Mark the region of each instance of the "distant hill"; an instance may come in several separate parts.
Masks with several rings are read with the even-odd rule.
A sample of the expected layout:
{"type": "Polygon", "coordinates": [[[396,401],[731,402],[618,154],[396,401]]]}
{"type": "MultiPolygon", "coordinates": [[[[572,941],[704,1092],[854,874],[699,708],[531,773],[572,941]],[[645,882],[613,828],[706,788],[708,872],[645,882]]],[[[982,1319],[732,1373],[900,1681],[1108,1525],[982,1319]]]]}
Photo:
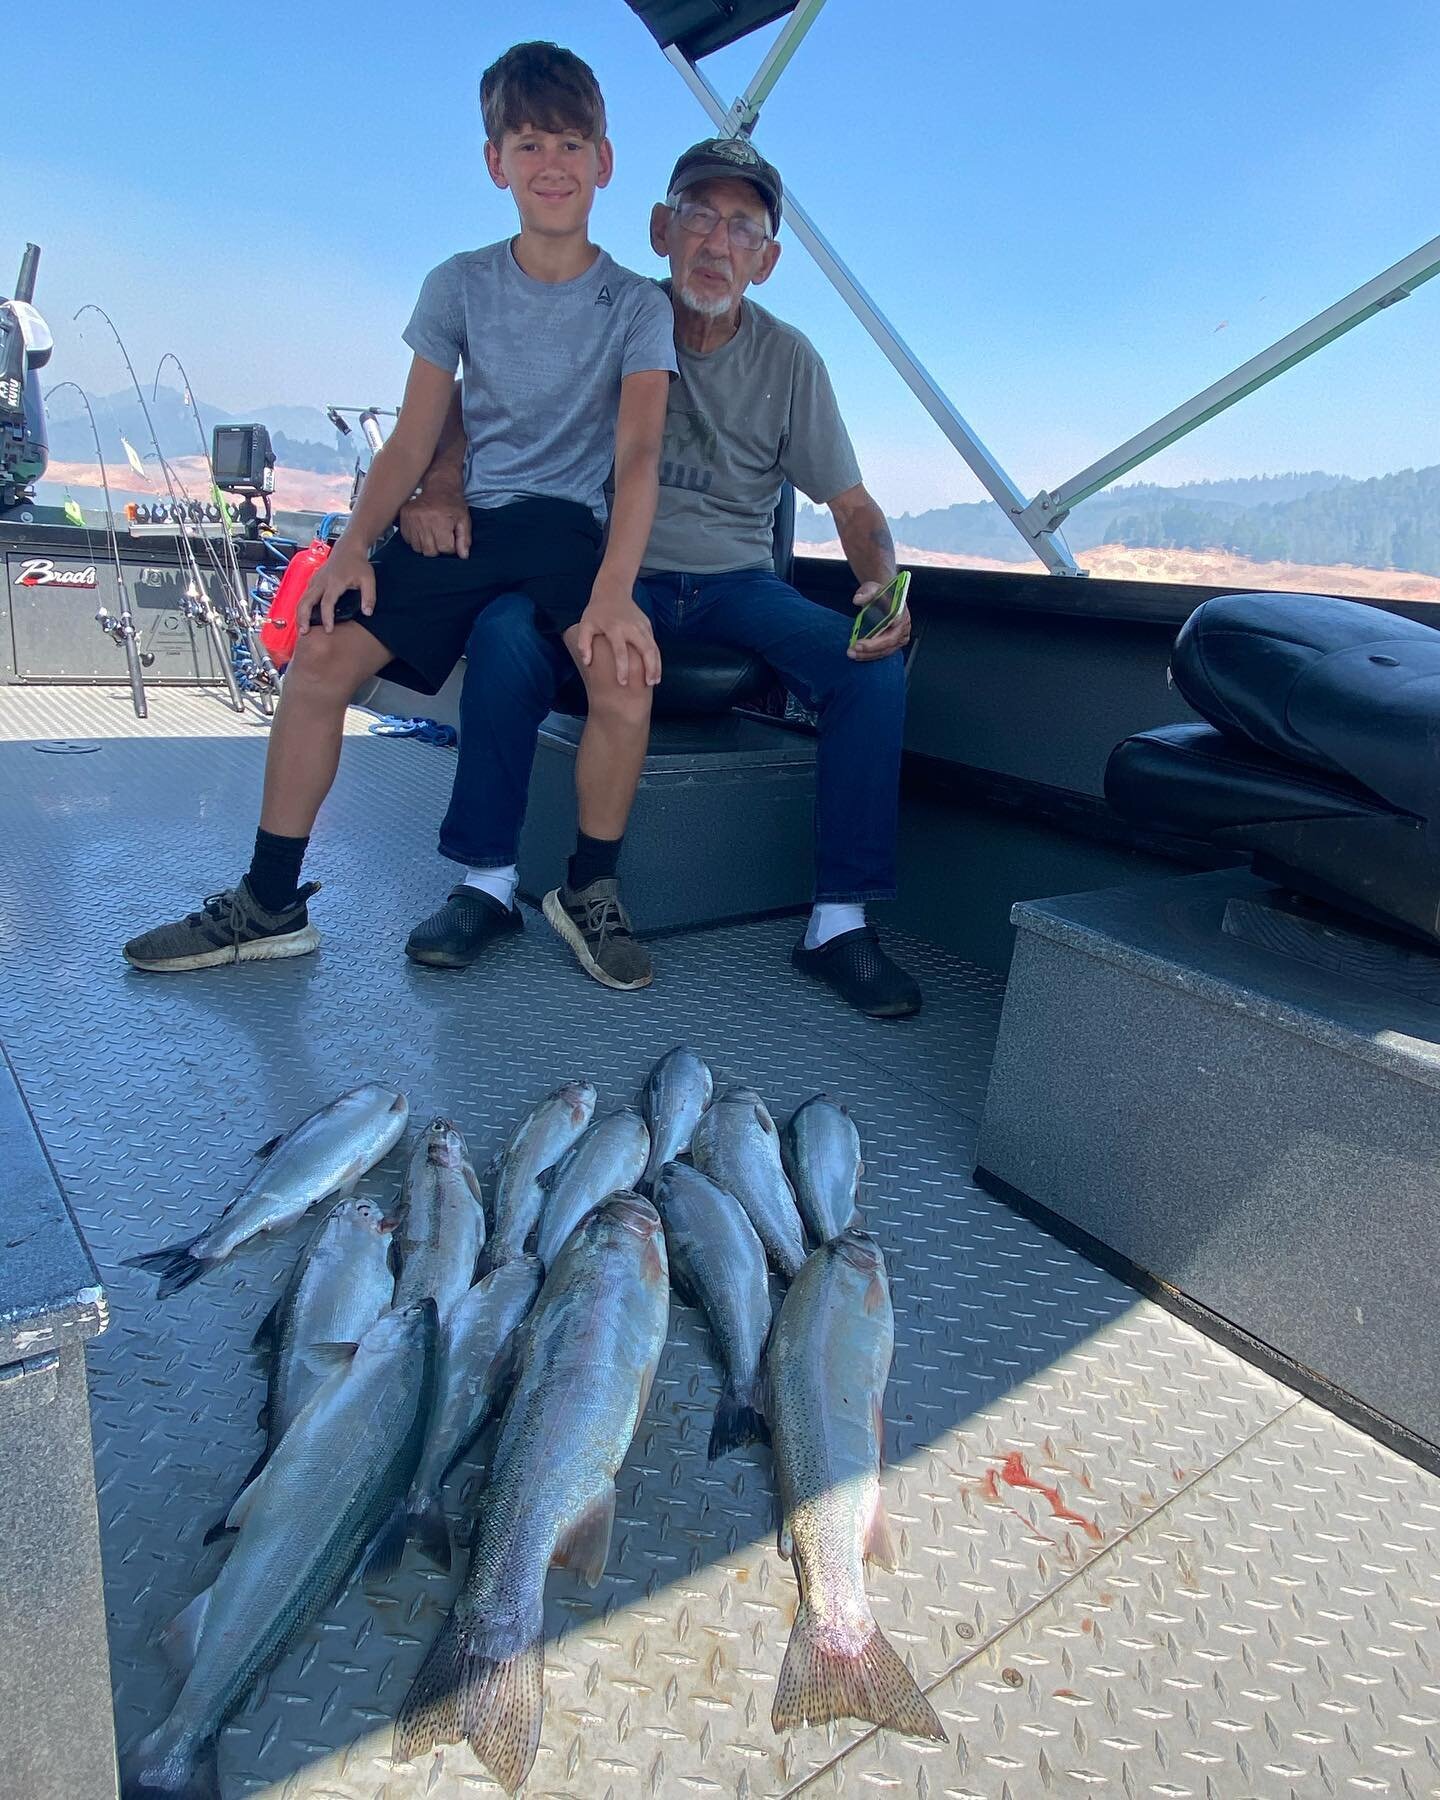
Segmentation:
{"type": "MultiPolygon", "coordinates": [[[[1065,523],[1066,540],[1077,553],[1103,545],[1229,552],[1253,560],[1402,569],[1440,575],[1440,469],[1439,465],[1361,481],[1318,471],[1164,487],[1140,484],[1109,490],[1080,505],[1065,523]]],[[[1031,560],[1028,548],[994,504],[987,500],[890,519],[896,541],[927,551],[1021,563],[1031,560]]],[[[835,536],[829,510],[800,506],[795,533],[800,542],[821,543],[835,536]]]]}
{"type": "MultiPolygon", "coordinates": [[[[345,451],[322,409],[279,404],[258,407],[236,415],[197,400],[196,409],[203,425],[206,447],[215,424],[262,422],[270,431],[279,464],[317,473],[344,474],[353,467],[354,451],[345,451]]],[[[111,394],[90,396],[106,462],[124,462],[122,435],[148,463],[153,455],[149,430],[133,389],[111,394]]],[[[152,399],[147,391],[146,400],[160,448],[167,461],[198,454],[200,440],[195,417],[179,389],[161,387],[152,399]]],[[[56,462],[93,463],[96,454],[90,426],[79,400],[67,392],[46,408],[51,456],[56,462]]]]}

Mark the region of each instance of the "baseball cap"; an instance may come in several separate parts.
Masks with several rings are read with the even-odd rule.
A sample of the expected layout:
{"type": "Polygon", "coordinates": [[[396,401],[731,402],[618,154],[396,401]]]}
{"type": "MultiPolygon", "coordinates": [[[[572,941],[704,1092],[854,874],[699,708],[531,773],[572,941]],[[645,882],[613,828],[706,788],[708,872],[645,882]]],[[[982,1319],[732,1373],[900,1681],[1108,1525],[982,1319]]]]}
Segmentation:
{"type": "Polygon", "coordinates": [[[783,187],[779,172],[757,152],[746,138],[726,137],[705,140],[690,147],[677,160],[666,194],[675,194],[701,182],[714,179],[742,179],[751,183],[759,192],[766,205],[772,232],[778,231],[781,219],[783,187]]]}

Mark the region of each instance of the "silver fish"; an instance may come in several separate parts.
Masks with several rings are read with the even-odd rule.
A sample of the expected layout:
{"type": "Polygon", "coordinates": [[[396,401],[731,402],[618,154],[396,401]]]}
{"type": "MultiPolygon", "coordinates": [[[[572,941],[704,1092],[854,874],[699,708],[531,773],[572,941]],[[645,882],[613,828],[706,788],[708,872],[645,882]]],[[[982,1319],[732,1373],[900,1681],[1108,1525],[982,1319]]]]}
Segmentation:
{"type": "Polygon", "coordinates": [[[531,1310],[541,1286],[543,1268],[537,1257],[523,1256],[496,1268],[461,1298],[442,1327],[435,1402],[425,1449],[408,1501],[412,1534],[430,1559],[448,1570],[452,1556],[449,1536],[438,1492],[447,1472],[477,1436],[501,1398],[517,1343],[517,1330],[531,1310]]]}
{"type": "Polygon", "coordinates": [[[804,1234],[792,1190],[783,1168],[775,1125],[764,1105],[745,1097],[715,1102],[701,1117],[692,1140],[691,1154],[694,1164],[742,1204],[774,1267],[786,1280],[794,1278],[805,1258],[804,1234]]]}
{"type": "Polygon", "coordinates": [[[672,1284],[681,1297],[703,1309],[727,1375],[713,1423],[708,1450],[709,1460],[746,1443],[769,1440],[763,1414],[761,1358],[772,1315],[764,1248],[739,1202],[699,1171],[682,1163],[669,1163],[662,1172],[653,1197],[664,1223],[672,1284]]]}
{"type": "Polygon", "coordinates": [[[173,1652],[187,1667],[182,1689],[167,1718],[126,1759],[121,1783],[123,1800],[219,1800],[216,1737],[260,1676],[337,1593],[366,1543],[374,1538],[376,1566],[388,1566],[403,1548],[404,1500],[422,1448],[431,1389],[437,1325],[434,1304],[430,1301],[382,1316],[365,1335],[345,1365],[314,1394],[259,1477],[237,1500],[230,1519],[240,1533],[217,1579],[177,1619],[168,1634],[173,1652]]]}
{"type": "Polygon", "coordinates": [[[215,1224],[191,1238],[124,1260],[129,1265],[158,1275],[157,1298],[165,1298],[188,1285],[260,1233],[280,1231],[296,1222],[313,1204],[351,1187],[392,1148],[404,1134],[408,1117],[407,1097],[395,1088],[367,1082],[343,1094],[256,1153],[267,1158],[261,1170],[226,1207],[215,1224]]]}
{"type": "Polygon", "coordinates": [[[469,1161],[464,1137],[450,1120],[436,1116],[416,1143],[406,1175],[404,1202],[398,1236],[402,1262],[394,1303],[401,1308],[428,1295],[436,1300],[442,1326],[472,1282],[486,1231],[478,1181],[469,1161]]]}
{"type": "Polygon", "coordinates": [[[638,1112],[626,1107],[594,1122],[544,1178],[547,1194],[539,1228],[537,1252],[547,1271],[571,1233],[611,1194],[632,1188],[646,1166],[650,1146],[649,1133],[638,1112]]]}
{"type": "Polygon", "coordinates": [[[648,1192],[652,1192],[664,1166],[689,1150],[695,1124],[712,1099],[714,1083],[709,1066],[690,1048],[681,1044],[668,1052],[652,1069],[642,1089],[639,1104],[651,1135],[651,1154],[640,1184],[648,1192]]]}
{"type": "Polygon", "coordinates": [[[858,1131],[846,1108],[820,1093],[806,1102],[792,1115],[781,1136],[782,1157],[796,1194],[799,1209],[812,1238],[817,1242],[832,1242],[857,1220],[860,1179],[864,1168],[858,1131]]]}
{"type": "Polygon", "coordinates": [[[767,1353],[767,1401],[781,1501],[780,1553],[793,1561],[801,1600],[779,1678],[771,1716],[775,1731],[850,1716],[917,1736],[944,1740],[944,1729],[912,1676],[874,1620],[864,1585],[865,1559],[893,1568],[893,1554],[879,1483],[883,1438],[882,1403],[893,1351],[893,1316],[883,1258],[873,1237],[854,1228],[810,1255],[781,1305],[767,1353]]]}
{"type": "Polygon", "coordinates": [[[545,1582],[550,1565],[573,1567],[594,1587],[605,1569],[615,1511],[615,1479],[644,1410],[668,1326],[668,1272],[663,1231],[655,1208],[632,1193],[613,1196],[569,1239],[547,1276],[527,1331],[522,1365],[501,1425],[465,1586],[401,1708],[395,1736],[395,1756],[411,1761],[439,1743],[468,1739],[477,1757],[512,1794],[533,1764],[541,1729],[545,1582]]]}
{"type": "MultiPolygon", "coordinates": [[[[278,1300],[257,1329],[251,1347],[271,1359],[267,1398],[261,1417],[267,1444],[241,1485],[252,1483],[313,1393],[333,1374],[333,1364],[311,1353],[311,1346],[358,1342],[393,1300],[394,1281],[389,1262],[391,1222],[375,1202],[351,1198],[338,1203],[316,1230],[278,1300]]],[[[223,1534],[229,1509],[207,1536],[207,1543],[223,1534]]]]}
{"type": "Polygon", "coordinates": [[[597,1096],[595,1086],[587,1080],[567,1082],[536,1106],[515,1132],[501,1157],[495,1193],[495,1232],[489,1249],[492,1267],[521,1255],[542,1213],[546,1193],[539,1178],[554,1166],[592,1121],[597,1096]]]}

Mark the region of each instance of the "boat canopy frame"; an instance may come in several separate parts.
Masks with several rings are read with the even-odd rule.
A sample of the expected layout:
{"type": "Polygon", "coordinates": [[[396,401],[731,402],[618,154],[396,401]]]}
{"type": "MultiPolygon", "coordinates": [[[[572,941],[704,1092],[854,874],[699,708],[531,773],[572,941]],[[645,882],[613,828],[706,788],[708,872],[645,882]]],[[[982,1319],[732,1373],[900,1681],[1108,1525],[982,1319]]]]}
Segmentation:
{"type": "MultiPolygon", "coordinates": [[[[796,235],[874,342],[1049,573],[1083,577],[1061,529],[1074,507],[1360,324],[1399,302],[1440,272],[1440,235],[1425,243],[1053,488],[1042,488],[1028,499],[872,298],[787,184],[785,210],[796,235]]],[[[802,0],[778,8],[772,0],[627,0],[715,125],[717,135],[751,138],[764,105],[826,1],[802,0]],[[785,21],[752,79],[728,107],[697,61],[779,19],[785,21]]]]}

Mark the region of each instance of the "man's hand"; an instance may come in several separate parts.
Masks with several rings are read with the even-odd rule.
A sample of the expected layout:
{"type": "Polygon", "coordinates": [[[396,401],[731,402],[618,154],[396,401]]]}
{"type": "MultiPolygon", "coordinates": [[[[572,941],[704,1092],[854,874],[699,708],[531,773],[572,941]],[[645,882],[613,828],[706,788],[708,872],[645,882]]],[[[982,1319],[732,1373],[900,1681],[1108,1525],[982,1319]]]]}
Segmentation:
{"type": "MultiPolygon", "coordinates": [[[[901,649],[909,642],[911,635],[911,619],[907,603],[881,632],[859,642],[846,653],[851,659],[860,661],[879,660],[901,649]]],[[[855,609],[863,608],[882,590],[883,583],[871,581],[862,584],[856,592],[853,602],[855,609]]]]}
{"type": "Polygon", "coordinates": [[[319,621],[327,634],[333,632],[335,606],[341,595],[357,588],[361,596],[361,612],[368,617],[375,610],[376,596],[373,568],[367,555],[357,548],[348,547],[342,540],[314,573],[300,601],[297,611],[299,635],[308,635],[318,609],[319,621]]]}
{"type": "Polygon", "coordinates": [[[404,540],[415,552],[428,557],[447,555],[468,558],[471,541],[471,519],[463,490],[459,485],[447,483],[422,486],[419,493],[403,505],[398,516],[399,529],[404,540]]]}
{"type": "Polygon", "coordinates": [[[591,665],[596,638],[604,638],[609,645],[615,664],[617,681],[621,685],[628,685],[632,656],[642,666],[647,685],[655,687],[661,679],[661,661],[649,619],[628,593],[610,588],[597,581],[588,604],[579,622],[576,650],[580,663],[587,668],[591,665]]]}

